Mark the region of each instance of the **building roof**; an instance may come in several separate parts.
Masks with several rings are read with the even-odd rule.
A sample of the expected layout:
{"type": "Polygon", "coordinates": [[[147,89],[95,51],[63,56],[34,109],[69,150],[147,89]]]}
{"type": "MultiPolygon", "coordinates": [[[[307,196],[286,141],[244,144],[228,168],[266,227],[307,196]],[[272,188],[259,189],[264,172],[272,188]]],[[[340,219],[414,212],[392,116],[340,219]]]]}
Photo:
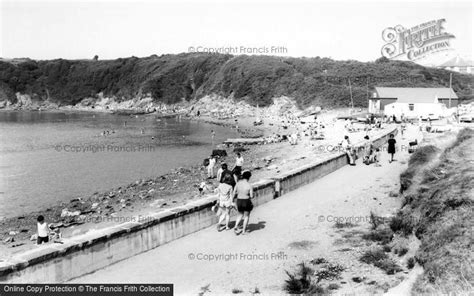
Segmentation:
{"type": "Polygon", "coordinates": [[[398,103],[437,103],[437,99],[448,99],[451,95],[451,99],[456,99],[458,98],[454,91],[450,88],[406,88],[384,87],[375,87],[376,92],[379,98],[396,98],[398,103]]]}
{"type": "Polygon", "coordinates": [[[474,65],[473,61],[461,58],[462,57],[457,56],[447,61],[439,66],[440,67],[473,67],[474,65]]]}

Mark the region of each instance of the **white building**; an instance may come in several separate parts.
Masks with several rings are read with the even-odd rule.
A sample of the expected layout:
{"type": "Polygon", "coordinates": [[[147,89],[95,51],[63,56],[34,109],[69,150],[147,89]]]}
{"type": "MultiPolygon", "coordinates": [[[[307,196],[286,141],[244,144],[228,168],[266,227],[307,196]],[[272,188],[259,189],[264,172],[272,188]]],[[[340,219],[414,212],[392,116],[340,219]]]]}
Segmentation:
{"type": "Polygon", "coordinates": [[[442,64],[437,67],[443,69],[457,72],[467,74],[474,74],[474,63],[470,60],[464,59],[458,56],[457,56],[442,64]]]}
{"type": "Polygon", "coordinates": [[[369,113],[383,114],[389,116],[394,115],[399,118],[402,114],[407,117],[416,118],[420,116],[426,116],[432,114],[437,117],[443,116],[449,107],[456,107],[458,104],[458,97],[451,88],[406,88],[384,87],[375,87],[375,92],[369,102],[369,113]]]}

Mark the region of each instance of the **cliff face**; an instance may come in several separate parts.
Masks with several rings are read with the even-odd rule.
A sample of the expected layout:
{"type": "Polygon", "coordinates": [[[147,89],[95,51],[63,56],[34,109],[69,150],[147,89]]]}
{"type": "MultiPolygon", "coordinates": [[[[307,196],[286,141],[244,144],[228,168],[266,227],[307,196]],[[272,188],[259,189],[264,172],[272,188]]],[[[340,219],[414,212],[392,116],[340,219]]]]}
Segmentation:
{"type": "MultiPolygon", "coordinates": [[[[62,60],[36,61],[27,59],[8,61],[0,61],[0,100],[16,104],[22,95],[28,95],[32,102],[43,104],[74,105],[84,100],[102,100],[101,96],[110,98],[119,103],[125,101],[149,98],[155,103],[173,104],[185,100],[199,99],[207,95],[213,94],[245,101],[252,105],[265,106],[271,104],[273,98],[284,96],[294,98],[299,106],[318,105],[324,107],[347,107],[350,103],[349,79],[351,80],[353,97],[355,106],[367,106],[367,84],[370,92],[374,86],[393,86],[444,87],[449,85],[449,72],[441,69],[426,68],[412,63],[389,61],[383,58],[371,63],[365,63],[354,61],[336,61],[326,58],[289,58],[266,56],[238,56],[195,53],[188,54],[153,56],[142,58],[131,57],[112,60],[62,60]]],[[[461,98],[471,99],[472,76],[455,73],[453,77],[453,88],[461,98]]],[[[0,107],[7,106],[3,102],[0,107]]]]}

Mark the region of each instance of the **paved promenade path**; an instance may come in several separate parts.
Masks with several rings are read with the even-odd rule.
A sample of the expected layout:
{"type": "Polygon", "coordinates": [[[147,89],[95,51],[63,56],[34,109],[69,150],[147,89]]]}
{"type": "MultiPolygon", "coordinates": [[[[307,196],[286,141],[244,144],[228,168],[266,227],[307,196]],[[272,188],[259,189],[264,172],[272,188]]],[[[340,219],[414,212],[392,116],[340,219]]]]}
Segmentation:
{"type": "MultiPolygon", "coordinates": [[[[372,266],[360,263],[354,252],[342,252],[341,233],[334,227],[335,217],[354,218],[360,229],[367,230],[369,224],[366,218],[372,211],[382,216],[391,214],[398,209],[400,202],[398,197],[389,197],[388,193],[399,188],[399,173],[406,167],[408,156],[407,150],[397,152],[395,162],[389,164],[386,149],[382,155],[381,167],[367,166],[358,161],[356,166],[346,166],[316,181],[279,198],[256,208],[251,214],[250,226],[251,232],[243,236],[237,236],[231,231],[216,232],[215,226],[208,228],[93,273],[73,280],[76,283],[173,283],[176,295],[198,295],[201,291],[206,295],[231,294],[233,289],[238,289],[248,295],[256,286],[262,295],[276,295],[283,294],[282,287],[286,278],[285,270],[294,271],[298,263],[320,257],[342,264],[347,267],[344,278],[346,282],[338,292],[367,292],[363,286],[350,280],[354,274],[371,276],[377,279],[385,277],[383,272],[372,266]]],[[[397,145],[404,145],[419,135],[414,126],[410,127],[405,140],[397,137],[397,145]]]]}

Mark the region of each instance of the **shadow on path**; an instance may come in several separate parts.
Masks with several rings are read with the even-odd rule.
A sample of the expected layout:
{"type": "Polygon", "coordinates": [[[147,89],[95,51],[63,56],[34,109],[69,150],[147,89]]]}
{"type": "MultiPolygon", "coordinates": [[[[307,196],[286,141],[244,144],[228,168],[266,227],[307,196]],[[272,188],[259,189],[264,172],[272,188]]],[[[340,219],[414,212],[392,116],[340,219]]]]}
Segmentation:
{"type": "Polygon", "coordinates": [[[265,228],[266,221],[265,223],[265,221],[261,221],[257,223],[250,223],[248,224],[247,229],[251,232],[252,232],[265,228]]]}

